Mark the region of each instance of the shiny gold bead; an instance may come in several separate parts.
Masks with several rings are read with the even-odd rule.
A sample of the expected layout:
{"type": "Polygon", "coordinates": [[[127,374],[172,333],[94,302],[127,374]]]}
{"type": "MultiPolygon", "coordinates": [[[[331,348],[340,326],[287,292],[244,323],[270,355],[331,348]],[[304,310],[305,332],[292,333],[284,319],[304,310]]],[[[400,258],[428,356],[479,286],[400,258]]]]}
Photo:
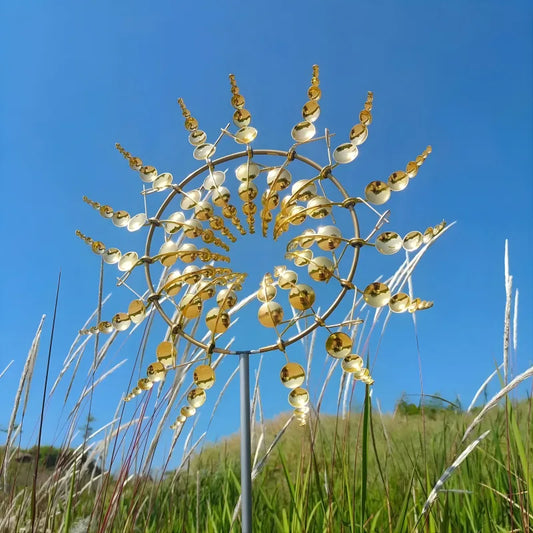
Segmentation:
{"type": "Polygon", "coordinates": [[[381,253],[385,255],[391,255],[396,253],[402,248],[403,240],[397,233],[393,232],[384,232],[377,237],[375,242],[375,246],[377,250],[381,253]]]}
{"type": "Polygon", "coordinates": [[[224,227],[224,222],[222,218],[216,215],[213,215],[209,220],[209,224],[212,229],[219,231],[224,227]]]}
{"type": "Polygon", "coordinates": [[[282,306],[278,303],[274,301],[267,301],[261,305],[258,311],[258,320],[264,327],[273,328],[280,324],[283,320],[284,312],[282,306]]]}
{"type": "Polygon", "coordinates": [[[232,98],[231,99],[231,104],[234,108],[239,109],[243,108],[245,104],[245,98],[240,94],[234,94],[232,98]]]}
{"type": "Polygon", "coordinates": [[[99,331],[104,334],[110,334],[113,330],[113,326],[111,322],[107,321],[102,321],[97,326],[99,331]]]}
{"type": "Polygon", "coordinates": [[[198,248],[194,244],[190,243],[184,243],[178,250],[180,260],[185,263],[192,263],[198,256],[198,248]]]}
{"type": "Polygon", "coordinates": [[[144,319],[146,310],[143,301],[139,299],[132,301],[129,305],[128,310],[128,314],[132,322],[136,324],[140,323],[144,319]]]}
{"type": "Polygon", "coordinates": [[[237,208],[235,206],[231,205],[226,205],[225,207],[224,205],[222,212],[224,216],[228,218],[232,218],[236,216],[237,212],[237,208]]]}
{"type": "Polygon", "coordinates": [[[251,119],[251,115],[249,111],[243,108],[242,109],[238,109],[234,112],[233,117],[233,122],[239,129],[250,125],[251,119]]]}
{"type": "Polygon", "coordinates": [[[408,311],[411,313],[413,313],[420,309],[421,303],[421,299],[417,297],[418,298],[414,298],[410,303],[408,307],[408,311]]]}
{"type": "Polygon", "coordinates": [[[213,214],[213,208],[210,202],[206,201],[199,201],[194,208],[195,217],[199,220],[204,221],[208,220],[213,214]]]}
{"type": "Polygon", "coordinates": [[[367,286],[363,293],[363,297],[366,303],[371,306],[378,308],[387,305],[390,300],[391,296],[390,290],[387,285],[379,282],[374,282],[367,286]]]}
{"type": "Polygon", "coordinates": [[[271,284],[261,283],[260,287],[257,292],[257,299],[262,302],[266,302],[272,300],[276,295],[277,291],[275,287],[271,284]]]}
{"type": "Polygon", "coordinates": [[[257,196],[258,192],[258,188],[254,183],[250,181],[251,182],[245,182],[241,183],[238,189],[238,194],[241,200],[245,202],[253,201],[257,196]]]}
{"type": "Polygon", "coordinates": [[[306,215],[304,206],[299,205],[293,205],[289,210],[288,215],[290,218],[290,224],[294,225],[298,225],[302,224],[305,220],[307,215],[306,215]]]}
{"type": "Polygon", "coordinates": [[[105,245],[102,242],[98,241],[93,241],[91,248],[94,253],[99,255],[103,255],[105,253],[106,249],[105,245]]]}
{"type": "Polygon", "coordinates": [[[315,301],[315,293],[313,289],[309,286],[304,284],[297,284],[290,289],[289,296],[289,302],[292,307],[298,310],[305,310],[311,308],[315,301]]]}
{"type": "Polygon", "coordinates": [[[279,202],[279,196],[276,192],[272,192],[270,189],[266,189],[262,196],[261,202],[264,207],[268,210],[273,210],[278,206],[279,202]]]}
{"type": "Polygon", "coordinates": [[[132,217],[131,217],[127,225],[127,227],[128,231],[133,232],[137,231],[142,228],[145,224],[147,220],[147,218],[145,214],[144,213],[140,213],[136,215],[132,217]]]}
{"type": "Polygon", "coordinates": [[[399,292],[391,297],[388,305],[391,311],[395,313],[401,313],[406,312],[410,304],[410,297],[405,293],[399,292]]]}
{"type": "Polygon", "coordinates": [[[330,251],[336,249],[341,244],[342,240],[342,232],[335,226],[329,225],[327,226],[322,226],[318,228],[317,233],[320,237],[316,239],[317,244],[319,248],[326,251],[330,251]]]}
{"type": "Polygon", "coordinates": [[[359,355],[351,354],[343,358],[341,365],[343,370],[348,373],[353,373],[360,372],[363,366],[363,360],[359,355]]]}
{"type": "Polygon", "coordinates": [[[99,208],[99,212],[102,217],[107,218],[112,218],[114,212],[112,208],[111,207],[107,205],[104,205],[99,208]]]}
{"type": "Polygon", "coordinates": [[[165,378],[166,372],[165,366],[159,362],[154,362],[148,366],[147,371],[147,375],[148,379],[152,382],[157,382],[161,381],[165,378]]]}
{"type": "Polygon", "coordinates": [[[417,231],[411,231],[404,237],[403,242],[403,246],[405,250],[409,251],[413,251],[419,248],[423,243],[423,236],[421,232],[417,231]]]}
{"type": "Polygon", "coordinates": [[[301,143],[309,140],[313,138],[316,133],[316,129],[313,123],[306,121],[302,121],[294,126],[291,132],[292,138],[297,142],[301,143]]]}
{"type": "Polygon", "coordinates": [[[185,423],[186,419],[188,418],[181,414],[177,417],[176,421],[178,424],[182,424],[185,423]]]}
{"type": "Polygon", "coordinates": [[[367,139],[368,135],[368,131],[367,127],[363,124],[357,124],[351,129],[349,136],[351,143],[357,146],[363,143],[367,139]]]}
{"type": "Polygon", "coordinates": [[[285,168],[277,167],[270,170],[267,175],[267,183],[273,191],[278,191],[282,190],[286,188],[290,185],[291,181],[291,173],[285,168]]]}
{"type": "Polygon", "coordinates": [[[207,138],[207,136],[205,132],[201,130],[196,130],[191,132],[188,139],[190,144],[194,146],[198,146],[204,144],[207,138]]]}
{"type": "Polygon", "coordinates": [[[242,164],[237,167],[235,171],[236,176],[239,181],[247,181],[255,179],[259,175],[260,171],[260,167],[255,163],[249,161],[242,164]]]}
{"type": "Polygon", "coordinates": [[[153,382],[151,381],[147,378],[141,378],[138,382],[137,386],[142,390],[150,390],[153,386],[153,382]]]}
{"type": "Polygon", "coordinates": [[[181,279],[181,273],[179,270],[175,270],[171,272],[167,276],[164,286],[163,284],[163,289],[169,296],[173,296],[177,294],[181,288],[183,283],[181,279]]]}
{"type": "Polygon", "coordinates": [[[187,396],[187,400],[190,406],[194,408],[199,408],[205,403],[206,399],[206,394],[204,389],[200,388],[195,388],[190,391],[187,396]]]}
{"type": "Polygon", "coordinates": [[[166,241],[161,246],[158,253],[161,257],[159,259],[162,265],[169,267],[173,265],[176,261],[178,256],[178,244],[173,241],[166,241]]]}
{"type": "Polygon", "coordinates": [[[203,300],[207,300],[211,298],[215,295],[215,289],[214,285],[207,281],[200,281],[196,287],[196,294],[203,300]]]}
{"type": "Polygon", "coordinates": [[[296,266],[303,266],[308,265],[311,260],[313,256],[312,251],[308,249],[300,250],[292,252],[292,260],[296,266]]]}
{"type": "Polygon", "coordinates": [[[289,209],[293,204],[290,203],[291,199],[291,197],[287,195],[282,198],[282,199],[280,203],[280,213],[287,217],[289,210],[289,209]]]}
{"type": "Polygon", "coordinates": [[[214,385],[215,381],[215,373],[212,367],[208,365],[199,365],[194,369],[193,378],[195,385],[201,389],[205,390],[210,389],[214,385]]]}
{"type": "Polygon", "coordinates": [[[317,191],[315,182],[307,180],[299,180],[293,184],[291,190],[291,194],[294,198],[304,202],[308,201],[315,196],[317,191]]]}
{"type": "Polygon", "coordinates": [[[196,265],[189,265],[183,269],[182,275],[182,279],[183,283],[187,284],[192,285],[201,280],[202,274],[199,267],[196,265]]]}
{"type": "Polygon", "coordinates": [[[235,306],[237,302],[237,295],[235,291],[228,289],[222,289],[217,295],[216,300],[219,307],[223,309],[229,309],[235,306]]]}
{"type": "Polygon", "coordinates": [[[192,190],[184,193],[183,197],[181,198],[180,205],[181,208],[187,210],[192,209],[200,200],[201,196],[201,192],[197,188],[192,190]]]}
{"type": "Polygon", "coordinates": [[[238,130],[235,135],[235,139],[237,143],[244,144],[248,144],[252,142],[256,137],[258,133],[256,129],[250,126],[246,126],[238,130]]]}
{"type": "Polygon", "coordinates": [[[227,205],[230,200],[231,195],[229,190],[225,187],[220,187],[213,192],[212,200],[214,204],[219,207],[223,207],[227,206],[227,205]]]}
{"type": "Polygon", "coordinates": [[[359,371],[354,373],[354,378],[358,380],[365,381],[369,380],[370,378],[370,373],[368,369],[369,368],[363,368],[359,371]]]}
{"type": "Polygon", "coordinates": [[[360,112],[359,117],[360,123],[366,126],[368,126],[372,121],[372,116],[370,112],[370,111],[365,109],[360,112]]]}
{"type": "Polygon", "coordinates": [[[317,238],[316,235],[316,231],[311,228],[308,228],[301,233],[298,239],[298,243],[294,247],[295,249],[297,245],[305,249],[310,248],[315,242],[317,238]]]}
{"type": "Polygon", "coordinates": [[[332,334],[327,338],[325,346],[328,354],[333,357],[339,359],[346,357],[350,353],[353,344],[351,338],[345,333],[341,332],[337,332],[332,334]]]}
{"type": "Polygon", "coordinates": [[[388,179],[388,185],[392,191],[400,191],[406,188],[409,182],[409,177],[404,171],[398,171],[391,174],[388,179]]]}
{"type": "Polygon", "coordinates": [[[278,277],[278,284],[281,289],[287,290],[293,287],[297,282],[298,278],[297,273],[291,270],[286,270],[278,277]]]}
{"type": "Polygon", "coordinates": [[[289,393],[288,397],[288,401],[290,405],[296,408],[300,408],[306,406],[309,402],[309,394],[307,390],[299,387],[294,389],[289,393]]]}
{"type": "Polygon", "coordinates": [[[304,383],[305,379],[305,372],[302,366],[298,364],[293,362],[289,362],[281,369],[280,376],[281,381],[284,386],[290,389],[294,389],[300,387],[304,383]]]}
{"type": "MultiPolygon", "coordinates": [[[[172,183],[173,178],[172,174],[168,173],[163,173],[158,175],[154,181],[152,187],[154,190],[161,191],[169,187],[172,183]]],[[[130,229],[130,227],[132,224],[131,219],[128,225],[128,229],[131,231],[135,231],[130,229]]]]}
{"type": "Polygon", "coordinates": [[[103,253],[102,257],[105,263],[110,264],[114,264],[120,261],[121,257],[121,251],[116,248],[109,248],[103,253]]]}
{"type": "Polygon", "coordinates": [[[243,213],[248,216],[254,215],[257,211],[257,206],[252,202],[247,202],[243,204],[242,209],[243,213]]]}
{"type": "Polygon", "coordinates": [[[315,86],[311,86],[308,91],[308,96],[310,100],[320,100],[321,96],[321,90],[320,88],[315,86]]]}
{"type": "Polygon", "coordinates": [[[156,350],[156,356],[159,362],[163,364],[165,368],[169,368],[175,365],[176,355],[177,353],[176,348],[172,342],[168,341],[162,341],[158,346],[156,350]]]}
{"type": "Polygon", "coordinates": [[[119,210],[119,211],[114,212],[112,216],[112,221],[115,226],[120,227],[124,227],[128,224],[130,217],[129,213],[123,210],[119,210]]]}
{"type": "Polygon", "coordinates": [[[190,131],[195,131],[198,127],[198,121],[194,118],[192,116],[188,116],[185,120],[184,124],[186,129],[190,131]]]}
{"type": "Polygon", "coordinates": [[[147,182],[152,182],[157,178],[158,174],[156,168],[150,165],[142,166],[139,170],[140,177],[142,181],[147,182]]]}
{"type": "Polygon", "coordinates": [[[141,394],[142,393],[142,389],[140,387],[136,386],[137,387],[134,387],[131,394],[135,396],[137,396],[141,394]]]}
{"type": "Polygon", "coordinates": [[[216,147],[212,144],[208,143],[204,143],[199,145],[194,149],[193,153],[193,157],[197,160],[202,160],[207,159],[212,157],[216,151],[216,147]]]}
{"type": "Polygon", "coordinates": [[[230,323],[230,318],[228,313],[218,307],[214,307],[206,313],[205,320],[207,326],[210,331],[214,333],[222,333],[226,331],[229,327],[230,323]]]}
{"type": "Polygon", "coordinates": [[[131,324],[131,320],[128,314],[124,313],[117,313],[112,319],[112,324],[116,331],[123,331],[127,329],[131,324]]]}
{"type": "Polygon", "coordinates": [[[132,269],[137,264],[138,260],[138,253],[131,251],[133,252],[128,252],[121,256],[120,260],[118,262],[118,269],[121,271],[128,271],[132,269]]]}
{"type": "Polygon", "coordinates": [[[303,107],[302,111],[302,115],[305,121],[311,122],[315,122],[319,118],[320,114],[320,107],[316,100],[309,100],[303,107]]]}
{"type": "Polygon", "coordinates": [[[129,161],[129,165],[132,170],[139,170],[142,166],[143,163],[141,159],[137,157],[131,157],[131,158],[129,161]]]}
{"type": "Polygon", "coordinates": [[[358,155],[358,149],[356,145],[352,143],[343,143],[336,148],[333,153],[333,157],[336,162],[340,164],[346,164],[352,162],[358,155]]]}
{"type": "Polygon", "coordinates": [[[426,244],[431,241],[431,240],[434,236],[434,231],[432,227],[428,227],[425,231],[423,237],[423,243],[426,244]]]}
{"type": "Polygon", "coordinates": [[[174,234],[180,230],[182,225],[185,220],[185,216],[182,211],[178,211],[170,214],[167,218],[167,222],[163,223],[166,232],[170,234],[174,234]]]}
{"type": "Polygon", "coordinates": [[[366,186],[365,191],[365,197],[368,202],[376,205],[380,205],[386,202],[390,197],[391,191],[387,184],[381,181],[372,181],[366,186]]]}
{"type": "Polygon", "coordinates": [[[182,415],[187,418],[193,417],[196,412],[196,408],[193,407],[189,405],[185,406],[183,406],[180,411],[181,415],[182,415]]]}
{"type": "Polygon", "coordinates": [[[328,198],[321,196],[316,196],[307,202],[308,213],[311,217],[316,219],[323,218],[329,215],[331,211],[331,203],[328,198]]]}
{"type": "Polygon", "coordinates": [[[406,174],[410,177],[408,178],[412,178],[416,176],[418,172],[418,168],[419,168],[416,162],[412,161],[407,164],[406,169],[406,174]]]}
{"type": "Polygon", "coordinates": [[[204,179],[203,184],[205,189],[211,190],[215,189],[223,184],[225,180],[225,172],[215,170],[210,172],[210,174],[204,179]]]}
{"type": "Polygon", "coordinates": [[[329,258],[325,257],[313,257],[310,262],[308,266],[308,273],[311,278],[316,281],[328,281],[333,275],[335,267],[333,262],[329,258]]]}
{"type": "Polygon", "coordinates": [[[179,304],[179,308],[182,315],[183,316],[188,319],[192,319],[197,318],[201,314],[203,305],[202,300],[199,295],[195,294],[185,294],[179,304]]]}
{"type": "Polygon", "coordinates": [[[307,415],[310,411],[310,407],[307,405],[300,407],[294,409],[295,414],[300,415],[307,415]]]}

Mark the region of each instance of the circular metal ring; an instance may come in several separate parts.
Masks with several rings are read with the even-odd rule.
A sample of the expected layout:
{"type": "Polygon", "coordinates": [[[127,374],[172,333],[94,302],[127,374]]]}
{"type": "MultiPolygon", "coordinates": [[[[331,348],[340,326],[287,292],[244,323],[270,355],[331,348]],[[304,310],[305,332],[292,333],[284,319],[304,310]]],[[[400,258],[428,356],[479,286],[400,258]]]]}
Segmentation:
{"type": "MultiPolygon", "coordinates": [[[[280,342],[284,348],[302,339],[322,324],[333,312],[340,303],[348,291],[353,290],[352,280],[356,271],[359,255],[360,247],[356,246],[353,250],[353,257],[349,272],[346,278],[342,280],[341,289],[332,304],[305,329],[286,340],[279,338],[276,343],[258,348],[246,350],[250,354],[262,353],[274,350],[279,350],[280,342]]],[[[250,150],[236,152],[208,162],[191,173],[175,186],[161,205],[154,219],[159,220],[175,196],[181,193],[184,187],[194,179],[210,169],[214,168],[226,162],[242,158],[249,158],[250,150]]],[[[339,191],[346,201],[350,197],[340,183],[331,173],[331,168],[323,167],[314,161],[297,153],[293,150],[288,151],[268,149],[253,149],[253,156],[272,156],[283,157],[292,161],[296,159],[323,174],[325,168],[328,169],[325,175],[339,191]]],[[[207,344],[196,339],[180,328],[178,334],[194,345],[207,351],[233,355],[239,354],[243,350],[234,350],[213,346],[211,342],[207,344]]],[[[360,233],[358,220],[353,204],[345,207],[350,211],[354,232],[354,239],[360,239],[360,233]]],[[[154,299],[153,304],[170,328],[175,329],[176,325],[164,310],[159,300],[154,299]]],[[[149,229],[145,249],[145,256],[151,256],[151,246],[154,233],[157,224],[151,223],[149,229]]],[[[156,294],[150,271],[150,263],[145,262],[144,267],[149,293],[156,294]]]]}

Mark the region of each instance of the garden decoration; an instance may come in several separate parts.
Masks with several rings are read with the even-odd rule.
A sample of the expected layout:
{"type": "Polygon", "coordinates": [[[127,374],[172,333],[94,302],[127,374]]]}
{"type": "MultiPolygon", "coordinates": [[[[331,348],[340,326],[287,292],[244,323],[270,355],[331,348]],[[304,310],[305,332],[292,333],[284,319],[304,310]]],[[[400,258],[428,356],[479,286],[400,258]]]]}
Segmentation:
{"type": "Polygon", "coordinates": [[[360,356],[354,352],[352,338],[341,329],[350,321],[333,324],[328,321],[345,297],[361,295],[368,306],[377,308],[388,306],[393,313],[412,312],[429,308],[433,304],[399,291],[395,294],[381,281],[366,283],[361,291],[353,281],[362,247],[373,247],[384,256],[402,251],[412,252],[431,241],[443,228],[445,223],[401,236],[393,231],[381,231],[391,212],[377,211],[393,195],[407,187],[431,152],[429,145],[418,157],[385,179],[368,182],[361,197],[348,194],[354,184],[339,181],[337,169],[356,160],[360,146],[365,142],[372,119],[373,94],[369,92],[356,124],[332,151],[333,135],[326,129],[323,136],[317,136],[316,124],[320,114],[319,68],[314,65],[301,120],[292,128],[293,145],[287,150],[252,148],[258,133],[234,75],[229,75],[234,129],[227,125],[212,143],[182,99],[178,100],[194,158],[201,166],[179,181],[171,173],[158,171],[117,144],[117,148],[141,179],[146,211],[133,215],[84,197],[84,201],[117,226],[132,232],[147,229],[144,252],[123,251],[76,232],[105,263],[116,265],[122,274],[117,283],[122,286],[136,269],[144,270],[148,295],[135,298],[126,309],[82,332],[88,334],[119,332],[139,323],[154,309],[168,325],[166,337],[158,344],[153,362],[146,366],[146,374],[125,397],[126,402],[157,384],[176,366],[177,342],[181,337],[202,351],[203,359],[186,362],[192,367],[191,388],[172,428],[179,431],[204,403],[211,387],[215,384],[214,354],[239,355],[240,384],[242,531],[251,531],[251,476],[249,356],[273,351],[281,354],[280,382],[288,389],[288,402],[294,410],[294,417],[302,426],[308,420],[310,407],[304,367],[290,358],[290,346],[320,327],[328,331],[325,348],[330,357],[340,359],[343,371],[370,386],[374,381],[360,356]],[[286,263],[273,263],[252,289],[256,302],[257,326],[270,330],[271,342],[254,346],[254,334],[236,340],[246,346],[223,345],[224,335],[243,307],[241,294],[250,294],[250,272],[232,268],[232,254],[240,238],[246,235],[278,242],[286,263]],[[320,164],[302,154],[310,144],[320,141],[324,141],[327,164],[320,164]],[[357,212],[365,208],[375,213],[377,221],[367,236],[362,237],[357,212]],[[230,136],[243,150],[215,157],[222,139],[230,136]],[[148,215],[145,198],[155,194],[165,195],[153,217],[148,215]],[[209,335],[198,334],[200,324],[205,323],[209,335]]]}

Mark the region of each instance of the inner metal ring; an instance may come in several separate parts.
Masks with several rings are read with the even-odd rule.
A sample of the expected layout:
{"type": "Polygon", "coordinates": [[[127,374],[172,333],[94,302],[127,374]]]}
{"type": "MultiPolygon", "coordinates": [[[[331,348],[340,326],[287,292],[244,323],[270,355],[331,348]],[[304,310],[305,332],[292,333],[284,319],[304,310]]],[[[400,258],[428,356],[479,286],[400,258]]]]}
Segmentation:
{"type": "MultiPolygon", "coordinates": [[[[284,347],[290,345],[306,336],[318,327],[328,318],[351,288],[351,283],[356,271],[359,255],[359,247],[355,246],[353,250],[352,262],[348,276],[343,281],[349,283],[343,283],[339,293],[329,308],[320,315],[316,315],[314,322],[305,329],[288,339],[278,339],[277,343],[250,350],[232,350],[218,347],[199,341],[184,331],[180,329],[175,332],[196,346],[212,352],[235,355],[245,352],[252,354],[266,352],[279,349],[279,341],[281,341],[284,347]]],[[[159,220],[174,197],[180,193],[181,189],[196,177],[211,169],[226,162],[241,158],[249,158],[249,151],[242,151],[221,157],[204,165],[191,173],[185,178],[171,191],[158,210],[155,219],[159,220]]],[[[300,155],[293,150],[289,151],[266,149],[254,149],[252,154],[257,155],[276,156],[296,159],[308,165],[320,173],[324,168],[312,160],[300,155]]],[[[154,299],[153,304],[170,328],[175,328],[175,324],[162,307],[158,299],[154,299]]],[[[350,211],[356,240],[360,238],[359,225],[354,205],[346,207],[350,211]]],[[[151,223],[147,237],[145,251],[145,256],[151,257],[150,251],[152,240],[156,226],[151,223]]],[[[150,265],[147,261],[144,265],[147,284],[151,294],[156,293],[150,271],[150,265]]],[[[346,200],[349,196],[338,180],[329,172],[327,177],[341,193],[346,200]]]]}

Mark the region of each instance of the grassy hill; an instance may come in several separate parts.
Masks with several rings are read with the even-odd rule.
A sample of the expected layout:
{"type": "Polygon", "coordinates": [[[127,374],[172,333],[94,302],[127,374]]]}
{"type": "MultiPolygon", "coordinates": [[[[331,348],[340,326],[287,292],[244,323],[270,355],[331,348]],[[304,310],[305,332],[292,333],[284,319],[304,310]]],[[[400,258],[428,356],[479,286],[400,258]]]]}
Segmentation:
{"type": "MultiPolygon", "coordinates": [[[[343,420],[333,416],[312,417],[308,425],[301,427],[284,416],[262,425],[254,434],[253,447],[255,451],[253,497],[255,531],[313,532],[334,531],[428,531],[443,532],[474,531],[527,531],[533,522],[531,473],[533,464],[532,417],[531,400],[514,405],[508,404],[490,412],[464,444],[460,440],[475,415],[445,409],[416,411],[400,410],[393,416],[370,413],[366,423],[363,413],[355,413],[343,420]],[[442,485],[433,505],[426,511],[424,505],[438,480],[467,446],[488,430],[487,434],[442,485]],[[278,438],[277,444],[269,451],[271,444],[278,438]]],[[[70,468],[53,449],[43,449],[39,483],[49,483],[48,500],[38,501],[40,511],[49,531],[134,531],[151,532],[240,531],[239,519],[236,507],[240,494],[238,434],[203,449],[189,459],[182,469],[151,476],[129,476],[126,471],[101,475],[78,462],[79,468],[70,468]],[[70,476],[68,484],[59,483],[60,473],[70,476]],[[69,513],[68,522],[57,512],[57,508],[69,513]]],[[[12,530],[23,531],[22,524],[27,523],[28,511],[23,505],[31,493],[32,464],[14,460],[9,469],[9,489],[1,494],[3,507],[13,513],[12,530]],[[15,496],[20,488],[22,496],[15,496]]],[[[35,454],[17,451],[19,457],[35,454]]]]}

